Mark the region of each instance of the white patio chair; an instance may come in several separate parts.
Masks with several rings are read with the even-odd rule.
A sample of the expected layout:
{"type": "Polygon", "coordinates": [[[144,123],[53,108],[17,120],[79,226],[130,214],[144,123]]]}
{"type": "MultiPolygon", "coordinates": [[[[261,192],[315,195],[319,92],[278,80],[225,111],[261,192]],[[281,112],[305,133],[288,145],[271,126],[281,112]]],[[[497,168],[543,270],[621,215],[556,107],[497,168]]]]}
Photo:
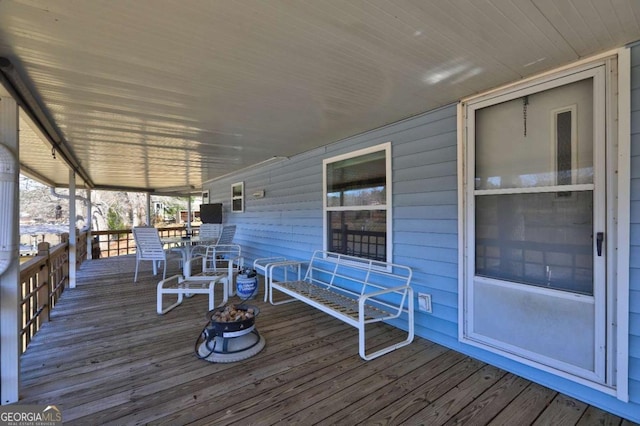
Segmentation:
{"type": "Polygon", "coordinates": [[[228,295],[234,295],[234,279],[238,272],[242,269],[244,261],[241,254],[241,246],[232,244],[236,229],[236,225],[229,225],[223,227],[217,242],[218,243],[206,246],[205,254],[200,254],[191,257],[184,269],[186,280],[207,281],[213,276],[217,276],[222,273],[226,275],[225,302],[228,295]],[[202,261],[202,269],[200,273],[196,274],[191,274],[191,264],[197,259],[202,261]]]}
{"type": "Polygon", "coordinates": [[[199,237],[199,243],[191,250],[192,257],[205,254],[207,245],[216,244],[221,234],[223,228],[222,224],[203,224],[200,226],[199,237]]]}
{"type": "Polygon", "coordinates": [[[231,296],[235,295],[235,276],[242,270],[244,261],[241,252],[241,246],[234,244],[215,244],[217,245],[208,246],[204,257],[202,261],[202,276],[215,275],[223,272],[227,275],[228,293],[231,296]]]}
{"type": "MultiPolygon", "coordinates": [[[[206,247],[206,251],[202,261],[202,272],[213,272],[218,271],[220,267],[231,270],[235,267],[236,274],[242,268],[243,260],[240,246],[232,243],[235,236],[236,229],[236,225],[227,225],[223,227],[217,242],[206,247]]],[[[228,278],[231,291],[233,295],[233,276],[230,274],[228,278]]]]}
{"type": "Polygon", "coordinates": [[[222,229],[219,237],[215,245],[225,245],[232,244],[235,236],[236,230],[236,225],[225,225],[222,229]]]}
{"type": "Polygon", "coordinates": [[[137,282],[139,263],[146,260],[152,261],[153,269],[153,274],[157,275],[157,269],[160,262],[164,262],[163,279],[167,278],[166,277],[167,262],[170,257],[169,252],[165,250],[161,241],[158,230],[153,227],[133,227],[133,233],[136,246],[136,262],[134,278],[134,282],[137,282]]]}
{"type": "MultiPolygon", "coordinates": [[[[177,287],[169,288],[163,284],[158,284],[158,313],[164,313],[181,303],[183,295],[190,298],[193,294],[202,293],[209,294],[209,303],[211,307],[214,302],[214,285],[219,283],[223,284],[223,306],[227,301],[229,296],[234,296],[234,278],[242,268],[243,262],[240,245],[228,244],[224,245],[213,245],[207,247],[205,255],[197,257],[202,259],[202,272],[195,274],[191,274],[191,263],[195,258],[190,259],[184,269],[185,277],[179,277],[177,287]],[[162,294],[178,294],[178,301],[168,308],[162,309],[162,294]]],[[[162,280],[162,283],[168,282],[172,279],[162,280]]]]}
{"type": "Polygon", "coordinates": [[[204,223],[206,224],[201,224],[199,233],[199,237],[201,242],[208,242],[213,243],[217,242],[218,238],[220,237],[223,226],[222,224],[216,224],[204,223]]]}

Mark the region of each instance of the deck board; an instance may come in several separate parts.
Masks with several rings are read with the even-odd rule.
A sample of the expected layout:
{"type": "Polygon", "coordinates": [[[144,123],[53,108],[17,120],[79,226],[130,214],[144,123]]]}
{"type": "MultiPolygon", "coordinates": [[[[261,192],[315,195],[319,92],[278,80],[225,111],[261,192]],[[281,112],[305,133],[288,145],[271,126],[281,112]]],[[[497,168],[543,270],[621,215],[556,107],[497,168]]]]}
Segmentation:
{"type": "MultiPolygon", "coordinates": [[[[166,315],[158,316],[155,310],[157,277],[152,276],[149,263],[143,264],[138,283],[133,283],[134,260],[131,256],[86,261],[79,270],[77,288],[65,290],[58,304],[21,359],[21,404],[54,404],[61,408],[65,424],[168,424],[220,425],[233,424],[427,424],[431,425],[538,424],[586,425],[593,424],[622,425],[623,419],[418,337],[414,343],[368,362],[359,358],[357,330],[319,311],[298,302],[276,306],[263,303],[260,295],[253,303],[261,309],[255,325],[266,340],[266,347],[254,357],[234,363],[210,363],[196,358],[193,346],[206,322],[207,304],[205,295],[194,296],[166,315]]],[[[370,347],[402,339],[402,332],[380,323],[368,332],[370,347]]],[[[171,265],[167,274],[175,273],[178,266],[171,265]]]]}

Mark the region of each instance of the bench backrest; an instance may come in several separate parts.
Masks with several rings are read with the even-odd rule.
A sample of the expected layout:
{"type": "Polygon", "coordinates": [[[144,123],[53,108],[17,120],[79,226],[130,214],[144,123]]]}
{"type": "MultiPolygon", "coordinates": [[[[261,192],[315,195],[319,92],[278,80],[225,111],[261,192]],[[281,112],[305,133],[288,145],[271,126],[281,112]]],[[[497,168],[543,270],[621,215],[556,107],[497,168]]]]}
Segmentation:
{"type": "MultiPolygon", "coordinates": [[[[356,297],[385,289],[411,285],[412,270],[408,267],[396,264],[360,258],[337,253],[318,250],[314,252],[305,276],[305,281],[356,297]]],[[[396,294],[403,294],[400,290],[396,294]]]]}

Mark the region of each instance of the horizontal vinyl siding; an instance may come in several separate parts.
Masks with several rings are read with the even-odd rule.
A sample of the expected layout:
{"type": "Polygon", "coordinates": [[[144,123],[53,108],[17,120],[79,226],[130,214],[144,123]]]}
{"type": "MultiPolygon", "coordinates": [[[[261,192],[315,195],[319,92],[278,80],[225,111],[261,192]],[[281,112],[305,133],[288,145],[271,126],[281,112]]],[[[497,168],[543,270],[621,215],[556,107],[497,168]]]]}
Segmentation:
{"type": "Polygon", "coordinates": [[[632,47],[631,94],[631,208],[630,214],[631,222],[630,239],[631,243],[630,252],[630,295],[629,303],[630,307],[629,342],[629,388],[630,400],[638,404],[637,409],[640,413],[640,46],[632,47]]]}
{"type": "Polygon", "coordinates": [[[293,259],[304,259],[310,257],[313,250],[321,248],[322,240],[322,212],[321,199],[318,195],[322,190],[321,179],[321,167],[322,163],[321,150],[317,150],[296,157],[295,160],[283,161],[269,165],[247,170],[237,175],[211,183],[204,187],[210,189],[210,202],[223,204],[223,212],[224,222],[238,225],[235,241],[241,244],[246,261],[251,262],[258,257],[282,256],[293,259]],[[235,213],[230,211],[230,195],[231,183],[244,181],[244,192],[245,198],[244,213],[235,213]],[[265,190],[265,198],[254,199],[251,194],[259,190],[265,190]]]}
{"type": "Polygon", "coordinates": [[[412,283],[415,293],[424,292],[432,294],[433,314],[416,313],[417,332],[424,337],[457,338],[457,169],[456,109],[454,105],[362,134],[279,162],[261,166],[206,184],[204,189],[209,189],[211,202],[223,202],[225,222],[238,225],[236,241],[242,245],[247,261],[251,262],[258,257],[283,256],[294,259],[309,259],[313,250],[322,249],[322,161],[327,158],[390,141],[392,145],[393,201],[393,261],[411,267],[414,273],[412,283]],[[230,213],[230,184],[243,180],[245,187],[245,211],[241,213],[230,213]],[[253,199],[251,194],[258,190],[265,190],[265,198],[253,199]]]}

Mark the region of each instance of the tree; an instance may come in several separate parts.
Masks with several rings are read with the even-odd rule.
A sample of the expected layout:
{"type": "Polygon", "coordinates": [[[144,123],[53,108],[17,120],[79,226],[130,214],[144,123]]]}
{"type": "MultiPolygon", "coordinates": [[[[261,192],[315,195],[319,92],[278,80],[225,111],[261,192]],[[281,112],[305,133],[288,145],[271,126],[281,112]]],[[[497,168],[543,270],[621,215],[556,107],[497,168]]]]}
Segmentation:
{"type": "MultiPolygon", "coordinates": [[[[146,217],[146,194],[137,192],[92,191],[92,230],[109,230],[126,229],[143,224],[155,225],[155,219],[146,217]]],[[[68,220],[69,209],[68,190],[62,188],[57,192],[46,186],[21,175],[20,180],[20,208],[21,216],[25,221],[30,219],[30,223],[54,223],[68,220]],[[56,211],[62,212],[62,217],[56,220],[56,211]],[[55,208],[60,205],[60,209],[55,208]]],[[[186,201],[182,198],[154,196],[152,200],[160,201],[167,207],[159,221],[163,221],[165,214],[175,216],[181,210],[186,209],[186,201]]],[[[78,217],[84,220],[86,205],[83,200],[78,200],[76,206],[78,217]]],[[[78,190],[77,195],[86,199],[87,195],[85,190],[78,190]]]]}
{"type": "Polygon", "coordinates": [[[116,230],[127,229],[121,213],[114,206],[110,206],[108,210],[107,215],[107,226],[109,230],[116,230]]]}

